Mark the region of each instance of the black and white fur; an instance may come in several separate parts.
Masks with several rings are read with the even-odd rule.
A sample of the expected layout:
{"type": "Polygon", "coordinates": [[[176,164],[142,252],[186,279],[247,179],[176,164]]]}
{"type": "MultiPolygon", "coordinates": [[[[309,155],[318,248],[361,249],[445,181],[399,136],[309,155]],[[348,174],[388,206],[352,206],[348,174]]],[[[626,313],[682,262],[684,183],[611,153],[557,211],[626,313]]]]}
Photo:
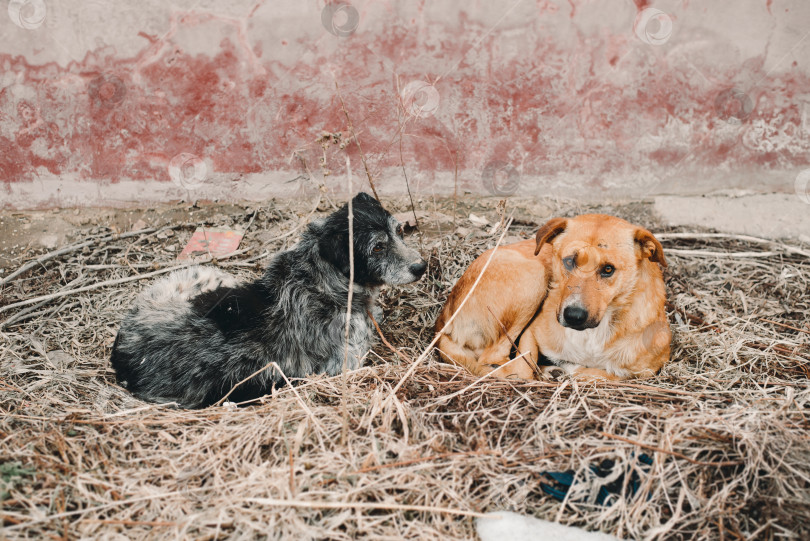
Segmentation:
{"type": "MultiPolygon", "coordinates": [[[[120,383],[141,399],[154,402],[175,402],[182,407],[195,408],[214,404],[224,397],[235,385],[274,360],[287,378],[300,378],[314,373],[341,374],[345,355],[345,334],[349,277],[348,209],[346,205],[326,218],[309,223],[298,244],[274,257],[261,279],[244,284],[218,268],[198,266],[179,270],[151,285],[137,299],[123,321],[113,347],[111,361],[120,383]]],[[[375,303],[381,284],[404,284],[419,280],[427,265],[416,250],[407,247],[402,238],[402,226],[374,199],[362,192],[353,199],[354,281],[349,342],[348,369],[358,369],[376,334],[367,310],[380,322],[381,310],[375,303]]],[[[228,399],[237,402],[264,396],[273,387],[283,384],[283,378],[272,366],[236,388],[228,399]]]]}

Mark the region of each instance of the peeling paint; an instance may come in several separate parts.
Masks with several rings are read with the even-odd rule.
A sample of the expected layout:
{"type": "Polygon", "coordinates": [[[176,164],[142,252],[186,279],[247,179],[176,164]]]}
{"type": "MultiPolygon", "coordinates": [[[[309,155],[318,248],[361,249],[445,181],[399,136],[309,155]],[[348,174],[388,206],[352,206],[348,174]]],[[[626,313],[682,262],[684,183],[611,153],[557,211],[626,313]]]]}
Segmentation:
{"type": "MultiPolygon", "coordinates": [[[[569,0],[571,28],[548,34],[549,25],[556,24],[560,5],[538,0],[532,21],[507,19],[498,26],[465,9],[453,20],[428,20],[424,3],[410,17],[372,3],[360,5],[358,29],[349,33],[319,31],[317,39],[281,32],[257,41],[254,16],[263,12],[255,5],[244,19],[199,12],[173,13],[164,36],[128,28],[143,39],[141,50],[124,52],[108,45],[92,48],[84,57],[62,65],[56,62],[32,63],[26,56],[0,53],[0,179],[6,184],[26,182],[48,175],[114,183],[124,180],[170,181],[169,166],[179,154],[198,156],[212,172],[235,175],[285,169],[332,176],[342,173],[345,153],[360,161],[335,89],[336,80],[373,174],[378,175],[400,164],[399,137],[402,133],[402,161],[414,172],[482,171],[493,162],[525,175],[583,174],[592,186],[604,189],[603,174],[678,168],[756,168],[792,170],[810,165],[810,137],[806,125],[810,75],[793,60],[775,67],[766,63],[767,50],[752,58],[728,58],[718,64],[696,66],[694,59],[711,53],[722,36],[695,42],[680,24],[686,13],[672,13],[676,31],[660,48],[643,43],[633,34],[633,13],[627,13],[625,31],[579,23],[593,17],[593,3],[569,0]],[[201,31],[217,39],[205,45],[213,52],[192,52],[181,36],[201,31]],[[430,89],[432,113],[423,115],[418,96],[402,94],[409,84],[419,92],[430,89]],[[342,134],[344,143],[321,147],[317,140],[323,132],[342,134]],[[303,53],[293,61],[279,51],[287,46],[303,53]]],[[[651,5],[647,0],[633,0],[638,12],[651,5]]],[[[700,5],[681,3],[681,10],[700,10],[700,5]]],[[[770,0],[762,12],[772,17],[770,0]]]]}

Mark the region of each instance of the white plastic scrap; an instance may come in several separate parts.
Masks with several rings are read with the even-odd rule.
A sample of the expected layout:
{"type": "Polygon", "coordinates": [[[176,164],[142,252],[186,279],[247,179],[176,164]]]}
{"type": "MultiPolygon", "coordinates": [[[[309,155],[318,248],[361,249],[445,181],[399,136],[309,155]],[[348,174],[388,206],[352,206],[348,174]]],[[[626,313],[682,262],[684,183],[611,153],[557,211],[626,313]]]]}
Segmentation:
{"type": "Polygon", "coordinates": [[[611,535],[599,532],[589,532],[578,528],[506,511],[490,512],[484,517],[476,519],[476,529],[481,541],[577,541],[622,541],[611,535]]]}

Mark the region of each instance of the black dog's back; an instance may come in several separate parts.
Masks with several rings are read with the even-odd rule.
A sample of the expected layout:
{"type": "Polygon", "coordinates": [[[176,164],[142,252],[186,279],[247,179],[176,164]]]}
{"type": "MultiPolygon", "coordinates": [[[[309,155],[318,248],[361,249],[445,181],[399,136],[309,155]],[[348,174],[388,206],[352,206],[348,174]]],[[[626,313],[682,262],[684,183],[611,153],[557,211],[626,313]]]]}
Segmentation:
{"type": "Polygon", "coordinates": [[[259,281],[234,287],[225,287],[203,293],[192,299],[191,304],[192,311],[196,317],[210,320],[227,341],[242,339],[247,334],[261,333],[263,323],[262,316],[267,307],[275,301],[259,281]]]}

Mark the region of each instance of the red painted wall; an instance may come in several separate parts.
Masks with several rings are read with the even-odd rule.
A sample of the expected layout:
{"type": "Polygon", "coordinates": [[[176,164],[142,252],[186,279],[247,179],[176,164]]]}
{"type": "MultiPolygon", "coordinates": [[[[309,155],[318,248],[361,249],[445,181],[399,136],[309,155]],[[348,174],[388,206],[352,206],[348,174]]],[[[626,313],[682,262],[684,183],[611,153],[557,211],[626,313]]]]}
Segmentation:
{"type": "Polygon", "coordinates": [[[462,188],[480,192],[603,192],[659,193],[685,190],[694,179],[713,178],[718,187],[756,187],[757,172],[770,173],[775,190],[787,187],[797,171],[810,165],[810,38],[806,39],[810,10],[802,0],[721,2],[595,2],[583,1],[435,2],[375,1],[329,4],[292,1],[229,4],[232,14],[196,7],[180,10],[158,7],[147,17],[142,10],[110,8],[93,20],[85,9],[59,11],[45,0],[13,0],[0,28],[11,38],[0,47],[0,192],[6,206],[65,204],[56,193],[85,182],[102,186],[86,203],[102,204],[118,183],[141,182],[161,198],[171,198],[174,190],[196,191],[223,185],[229,198],[252,195],[244,179],[265,177],[283,193],[282,179],[303,175],[331,187],[343,186],[346,153],[361,173],[361,153],[350,137],[343,105],[353,123],[370,171],[382,190],[404,190],[401,166],[421,181],[421,190],[452,191],[451,177],[459,169],[462,188]],[[340,131],[343,137],[320,138],[340,131]]]}

